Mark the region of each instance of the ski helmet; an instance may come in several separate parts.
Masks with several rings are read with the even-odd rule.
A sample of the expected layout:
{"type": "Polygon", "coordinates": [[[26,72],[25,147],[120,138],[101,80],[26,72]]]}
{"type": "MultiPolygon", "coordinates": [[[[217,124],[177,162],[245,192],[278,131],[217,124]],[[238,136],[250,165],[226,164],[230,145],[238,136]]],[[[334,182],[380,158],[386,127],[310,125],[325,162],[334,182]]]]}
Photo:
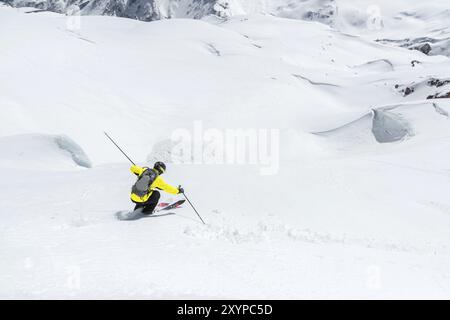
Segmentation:
{"type": "Polygon", "coordinates": [[[162,162],[159,161],[154,164],[154,169],[158,171],[159,174],[161,174],[165,172],[166,170],[166,165],[162,162]]]}

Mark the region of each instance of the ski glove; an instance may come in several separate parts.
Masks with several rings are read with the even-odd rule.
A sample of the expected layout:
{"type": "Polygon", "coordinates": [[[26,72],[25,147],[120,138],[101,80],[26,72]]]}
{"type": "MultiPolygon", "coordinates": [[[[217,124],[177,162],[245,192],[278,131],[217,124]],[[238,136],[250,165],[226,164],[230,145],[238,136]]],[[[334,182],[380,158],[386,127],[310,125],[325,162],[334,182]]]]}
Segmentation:
{"type": "Polygon", "coordinates": [[[183,193],[184,195],[184,190],[180,185],[178,188],[179,193],[183,193]]]}

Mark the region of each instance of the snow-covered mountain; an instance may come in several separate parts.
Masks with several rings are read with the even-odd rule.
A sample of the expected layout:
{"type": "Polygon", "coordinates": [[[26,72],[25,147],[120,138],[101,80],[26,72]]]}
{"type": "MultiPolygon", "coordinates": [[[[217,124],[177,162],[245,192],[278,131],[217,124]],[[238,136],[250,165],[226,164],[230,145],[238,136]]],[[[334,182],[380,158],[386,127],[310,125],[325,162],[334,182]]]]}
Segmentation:
{"type": "Polygon", "coordinates": [[[6,0],[15,7],[34,7],[55,12],[64,13],[76,6],[80,9],[80,13],[86,15],[108,15],[131,18],[146,21],[150,21],[169,18],[192,18],[199,19],[209,15],[213,15],[224,18],[236,15],[259,13],[271,14],[284,17],[301,18],[331,22],[336,11],[335,0],[305,0],[301,1],[295,0],[6,0]]]}
{"type": "MultiPolygon", "coordinates": [[[[227,20],[207,16],[214,4],[204,2],[197,19],[165,19],[149,22],[106,16],[74,16],[0,6],[0,298],[450,298],[450,199],[450,139],[450,58],[443,52],[426,55],[404,39],[438,39],[431,51],[444,48],[448,31],[449,1],[337,1],[334,19],[320,23],[303,18],[307,2],[327,7],[332,2],[274,1],[229,1],[227,20]],[[138,165],[151,165],[157,158],[167,162],[166,181],[175,185],[182,184],[207,224],[203,226],[187,204],[170,215],[118,222],[115,213],[133,208],[128,195],[135,179],[124,156],[105,138],[103,131],[110,133],[138,165]],[[208,163],[212,138],[242,129],[264,134],[275,131],[269,150],[254,162],[208,163]],[[204,161],[173,163],[173,134],[179,132],[199,141],[204,161]]],[[[170,202],[179,198],[163,193],[161,201],[170,202]]]]}
{"type": "Polygon", "coordinates": [[[450,32],[447,24],[440,24],[441,21],[449,21],[450,13],[446,0],[438,0],[431,2],[398,0],[394,3],[388,0],[380,0],[375,3],[368,0],[355,1],[351,0],[0,0],[14,7],[34,7],[40,10],[45,10],[72,15],[102,15],[123,17],[146,21],[177,18],[187,18],[200,19],[210,16],[225,19],[233,16],[257,14],[267,14],[279,17],[320,22],[334,27],[344,32],[357,33],[368,30],[374,35],[378,29],[384,31],[378,35],[389,36],[387,29],[394,30],[397,37],[380,38],[375,40],[382,42],[418,50],[431,55],[450,55],[450,32]],[[398,33],[398,28],[406,30],[405,34],[398,33]]]}

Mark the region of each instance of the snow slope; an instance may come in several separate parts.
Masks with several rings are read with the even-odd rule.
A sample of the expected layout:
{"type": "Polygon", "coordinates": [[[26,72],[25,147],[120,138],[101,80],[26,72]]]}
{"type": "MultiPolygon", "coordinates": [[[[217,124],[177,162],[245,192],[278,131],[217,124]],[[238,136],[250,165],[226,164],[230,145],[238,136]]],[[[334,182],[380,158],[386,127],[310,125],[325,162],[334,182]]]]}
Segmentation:
{"type": "MultiPolygon", "coordinates": [[[[450,294],[450,201],[447,194],[450,184],[448,160],[450,153],[449,99],[426,99],[428,95],[448,88],[423,85],[406,97],[395,85],[412,85],[434,78],[448,78],[450,60],[445,56],[433,56],[377,42],[371,33],[342,32],[325,24],[265,15],[236,16],[225,21],[180,19],[146,22],[110,17],[82,17],[79,29],[71,29],[66,16],[45,13],[25,14],[20,10],[0,6],[0,190],[0,298],[448,298],[450,294]],[[104,138],[103,129],[113,136],[140,165],[170,152],[168,142],[175,129],[184,128],[191,130],[199,119],[205,128],[230,129],[280,129],[279,170],[273,175],[262,175],[259,165],[168,164],[166,181],[182,185],[208,224],[204,227],[186,204],[173,215],[125,222],[116,220],[114,213],[132,207],[127,195],[134,180],[122,155],[104,138]]],[[[163,201],[179,199],[164,193],[163,201]]]]}

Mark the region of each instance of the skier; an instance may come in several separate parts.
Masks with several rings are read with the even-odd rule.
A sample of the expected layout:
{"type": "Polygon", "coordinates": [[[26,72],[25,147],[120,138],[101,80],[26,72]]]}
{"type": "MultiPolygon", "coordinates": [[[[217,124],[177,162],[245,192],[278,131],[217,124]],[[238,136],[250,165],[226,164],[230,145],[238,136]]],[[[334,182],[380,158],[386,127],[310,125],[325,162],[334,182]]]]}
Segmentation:
{"type": "Polygon", "coordinates": [[[135,209],[133,210],[142,209],[143,214],[151,215],[157,205],[160,198],[160,193],[156,189],[162,190],[172,194],[180,194],[185,192],[181,186],[177,188],[166,183],[160,176],[166,171],[166,166],[163,162],[157,161],[152,169],[145,167],[141,167],[134,165],[130,168],[131,172],[138,176],[138,179],[133,186],[131,194],[131,201],[136,204],[135,209]]]}

